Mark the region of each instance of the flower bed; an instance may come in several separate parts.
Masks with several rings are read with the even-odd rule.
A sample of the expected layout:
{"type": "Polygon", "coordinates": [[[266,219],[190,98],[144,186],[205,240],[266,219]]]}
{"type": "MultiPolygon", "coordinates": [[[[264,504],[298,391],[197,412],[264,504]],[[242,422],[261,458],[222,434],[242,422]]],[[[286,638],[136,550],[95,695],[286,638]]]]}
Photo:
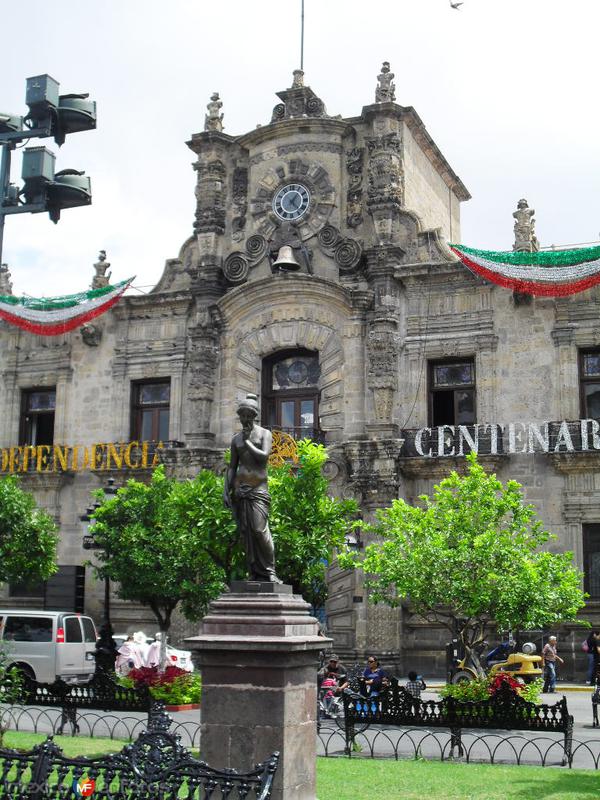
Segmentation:
{"type": "Polygon", "coordinates": [[[118,678],[121,685],[139,688],[148,687],[150,693],[155,700],[163,701],[167,707],[178,710],[174,707],[188,706],[195,707],[200,703],[201,693],[201,678],[198,674],[190,673],[175,666],[168,666],[161,674],[157,667],[143,667],[131,670],[126,677],[118,678]]]}

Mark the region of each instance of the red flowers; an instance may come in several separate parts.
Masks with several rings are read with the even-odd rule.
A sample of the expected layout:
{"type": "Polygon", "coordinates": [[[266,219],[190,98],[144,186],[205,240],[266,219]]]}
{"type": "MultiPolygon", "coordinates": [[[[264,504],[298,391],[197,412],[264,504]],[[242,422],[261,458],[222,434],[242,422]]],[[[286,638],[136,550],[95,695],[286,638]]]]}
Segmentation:
{"type": "Polygon", "coordinates": [[[129,672],[127,677],[133,680],[136,687],[140,687],[144,686],[151,687],[168,685],[172,683],[177,679],[183,677],[189,677],[189,673],[182,669],[176,666],[167,666],[165,670],[162,674],[158,672],[158,667],[142,667],[134,669],[129,672]]]}
{"type": "Polygon", "coordinates": [[[507,686],[516,693],[520,693],[523,685],[520,683],[507,673],[499,672],[494,678],[488,688],[488,690],[491,696],[495,695],[503,686],[507,686]]]}

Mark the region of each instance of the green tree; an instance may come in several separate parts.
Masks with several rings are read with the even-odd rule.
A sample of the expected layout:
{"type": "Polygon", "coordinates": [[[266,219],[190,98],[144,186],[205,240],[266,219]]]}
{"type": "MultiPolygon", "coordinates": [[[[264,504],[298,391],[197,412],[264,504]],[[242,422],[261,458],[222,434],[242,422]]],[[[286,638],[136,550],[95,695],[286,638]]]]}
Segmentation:
{"type": "MultiPolygon", "coordinates": [[[[179,603],[186,618],[196,621],[204,614],[210,600],[219,595],[231,581],[245,577],[244,560],[233,515],[223,504],[223,478],[208,470],[202,470],[194,480],[180,481],[165,476],[164,467],[158,467],[148,485],[132,479],[112,497],[108,499],[101,490],[96,494],[102,505],[95,510],[92,532],[98,545],[96,575],[101,578],[108,577],[118,585],[117,593],[122,599],[140,602],[152,609],[161,631],[168,631],[172,614],[179,603]]],[[[323,446],[304,440],[298,443],[299,465],[293,468],[289,465],[269,469],[269,486],[272,497],[270,524],[276,548],[276,569],[280,578],[316,607],[323,605],[326,595],[326,569],[336,550],[344,544],[345,534],[356,524],[357,505],[353,500],[340,501],[327,496],[328,483],[321,473],[328,454],[323,446]]]]}
{"type": "Polygon", "coordinates": [[[205,612],[210,601],[223,591],[228,580],[238,572],[241,565],[235,526],[229,512],[222,506],[223,479],[208,470],[202,470],[193,481],[181,481],[166,477],[162,466],[155,470],[148,485],[132,479],[111,498],[106,498],[101,491],[96,494],[103,504],[95,510],[92,532],[99,546],[97,576],[101,578],[108,577],[118,584],[117,594],[123,599],[140,602],[152,609],[162,633],[169,630],[172,614],[179,603],[185,616],[191,620],[198,620],[205,612]]]}
{"type": "Polygon", "coordinates": [[[278,576],[315,607],[322,607],[327,596],[326,573],[327,565],[332,562],[335,552],[344,545],[345,536],[351,529],[359,524],[356,520],[358,509],[355,500],[339,500],[328,495],[328,480],[323,475],[323,468],[327,459],[327,452],[324,446],[305,439],[297,442],[299,461],[298,467],[287,464],[269,469],[269,489],[271,496],[270,526],[275,544],[276,566],[278,576]]]}
{"type": "Polygon", "coordinates": [[[340,559],[343,566],[361,567],[367,575],[372,601],[395,606],[407,599],[418,614],[453,631],[455,624],[467,654],[481,671],[475,648],[483,641],[486,624],[493,620],[501,630],[535,629],[574,619],[584,604],[580,572],[573,567],[571,553],[552,553],[542,547],[555,537],[543,529],[533,506],[524,504],[520,485],[512,480],[503,485],[494,475],[487,475],[474,454],[469,454],[469,470],[462,478],[454,471],[435,488],[433,498],[421,496],[422,507],[412,506],[402,500],[395,500],[390,507],[379,512],[373,530],[375,541],[366,548],[363,560],[359,562],[354,554],[345,554],[340,559]]]}
{"type": "Polygon", "coordinates": [[[17,476],[8,476],[0,479],[0,583],[9,582],[31,584],[47,579],[57,570],[56,557],[58,538],[55,522],[50,514],[37,507],[34,497],[20,488],[17,476]]]}

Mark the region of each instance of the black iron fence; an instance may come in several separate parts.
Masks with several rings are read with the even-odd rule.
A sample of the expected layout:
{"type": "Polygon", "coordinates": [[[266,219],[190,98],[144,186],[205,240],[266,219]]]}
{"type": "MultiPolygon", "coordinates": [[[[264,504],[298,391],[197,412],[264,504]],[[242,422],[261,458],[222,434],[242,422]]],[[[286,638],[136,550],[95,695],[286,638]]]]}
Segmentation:
{"type": "Polygon", "coordinates": [[[235,770],[217,770],[193,757],[180,743],[177,735],[169,731],[171,721],[161,704],[155,704],[149,718],[148,729],[140,734],[134,743],[125,747],[120,753],[94,758],[67,758],[51,738],[27,753],[0,748],[0,783],[3,797],[20,800],[26,796],[30,800],[56,800],[77,795],[94,795],[109,800],[126,797],[130,800],[146,800],[150,798],[203,797],[215,800],[268,800],[280,756],[277,752],[248,772],[240,773],[235,770]]]}

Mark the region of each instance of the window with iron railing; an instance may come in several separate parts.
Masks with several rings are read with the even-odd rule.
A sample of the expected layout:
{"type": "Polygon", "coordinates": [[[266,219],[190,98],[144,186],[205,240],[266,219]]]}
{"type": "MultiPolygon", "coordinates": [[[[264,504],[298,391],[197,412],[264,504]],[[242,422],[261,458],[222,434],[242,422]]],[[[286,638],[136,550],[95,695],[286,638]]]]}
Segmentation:
{"type": "Polygon", "coordinates": [[[320,370],[318,352],[297,349],[292,351],[282,351],[263,361],[262,425],[288,433],[295,439],[299,439],[308,437],[316,441],[323,441],[323,435],[319,425],[319,392],[320,370]]]}

